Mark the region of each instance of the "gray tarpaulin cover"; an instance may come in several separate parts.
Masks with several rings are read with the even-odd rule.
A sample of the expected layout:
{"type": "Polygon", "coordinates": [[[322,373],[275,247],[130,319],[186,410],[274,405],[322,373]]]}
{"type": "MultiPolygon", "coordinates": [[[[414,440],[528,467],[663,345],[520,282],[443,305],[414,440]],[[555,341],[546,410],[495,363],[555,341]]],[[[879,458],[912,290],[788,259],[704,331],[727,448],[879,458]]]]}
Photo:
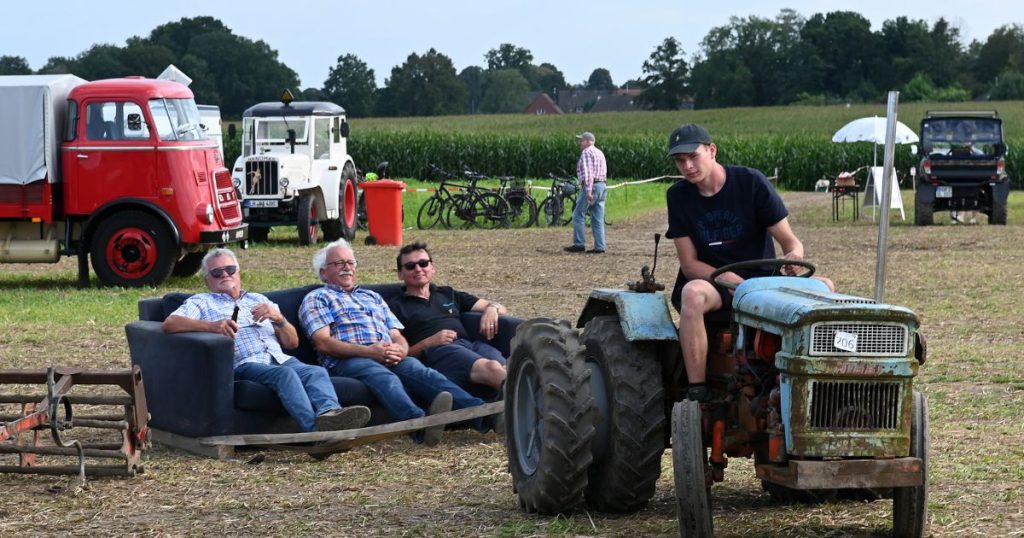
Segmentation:
{"type": "Polygon", "coordinates": [[[87,81],[73,75],[21,75],[0,77],[0,184],[14,184],[23,185],[45,178],[52,183],[59,181],[60,144],[68,94],[74,87],[87,81]]]}

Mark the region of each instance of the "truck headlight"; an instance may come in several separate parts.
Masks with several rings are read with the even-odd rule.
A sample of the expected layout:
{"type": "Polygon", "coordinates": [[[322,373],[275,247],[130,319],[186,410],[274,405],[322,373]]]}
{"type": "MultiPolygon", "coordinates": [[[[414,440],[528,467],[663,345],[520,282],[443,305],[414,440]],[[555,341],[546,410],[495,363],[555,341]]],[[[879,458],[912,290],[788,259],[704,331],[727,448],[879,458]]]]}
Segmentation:
{"type": "Polygon", "coordinates": [[[232,182],[235,189],[240,189],[241,185],[241,180],[239,177],[235,176],[236,177],[232,177],[232,182]]]}
{"type": "Polygon", "coordinates": [[[289,179],[286,176],[285,178],[281,178],[280,183],[281,187],[284,188],[288,187],[290,183],[289,179]]]}
{"type": "Polygon", "coordinates": [[[207,203],[205,204],[199,203],[196,208],[196,215],[198,219],[202,222],[206,224],[212,224],[214,215],[214,210],[212,204],[207,203]]]}

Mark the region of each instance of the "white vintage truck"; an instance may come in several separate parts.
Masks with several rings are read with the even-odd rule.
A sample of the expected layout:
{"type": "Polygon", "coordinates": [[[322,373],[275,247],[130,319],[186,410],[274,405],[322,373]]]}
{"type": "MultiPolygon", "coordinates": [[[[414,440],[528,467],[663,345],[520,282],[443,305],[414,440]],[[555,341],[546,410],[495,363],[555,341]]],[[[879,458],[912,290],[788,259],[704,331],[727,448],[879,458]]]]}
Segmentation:
{"type": "Polygon", "coordinates": [[[344,108],[329,102],[293,102],[291,93],[286,90],[280,102],[259,103],[243,111],[241,151],[232,169],[232,179],[242,202],[244,219],[249,223],[250,240],[265,241],[273,226],[297,225],[300,245],[316,244],[322,232],[324,240],[331,241],[340,238],[353,240],[357,227],[357,170],[352,158],[347,152],[347,138],[349,129],[344,108]]]}

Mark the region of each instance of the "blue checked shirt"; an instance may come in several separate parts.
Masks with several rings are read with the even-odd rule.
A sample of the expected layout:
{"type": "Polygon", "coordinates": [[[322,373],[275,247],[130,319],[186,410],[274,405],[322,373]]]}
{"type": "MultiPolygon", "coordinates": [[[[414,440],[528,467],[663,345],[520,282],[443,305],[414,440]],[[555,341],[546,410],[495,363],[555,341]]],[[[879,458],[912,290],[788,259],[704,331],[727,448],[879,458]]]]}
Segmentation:
{"type": "MultiPolygon", "coordinates": [[[[328,284],[311,292],[304,298],[299,312],[301,323],[306,334],[310,339],[317,330],[330,326],[330,337],[349,343],[368,346],[380,342],[391,343],[390,330],[404,328],[378,293],[356,287],[350,293],[337,286],[328,284]]],[[[321,364],[328,369],[337,364],[340,359],[320,353],[318,357],[321,364]]]]}
{"type": "Polygon", "coordinates": [[[252,308],[260,304],[271,304],[277,309],[277,305],[261,294],[255,293],[243,292],[237,302],[225,293],[202,293],[193,295],[171,314],[197,320],[210,321],[218,321],[230,318],[236,305],[240,308],[237,321],[239,328],[235,336],[233,363],[234,368],[246,363],[273,364],[281,364],[292,358],[283,352],[270,320],[266,319],[259,323],[255,322],[251,313],[252,308]]]}

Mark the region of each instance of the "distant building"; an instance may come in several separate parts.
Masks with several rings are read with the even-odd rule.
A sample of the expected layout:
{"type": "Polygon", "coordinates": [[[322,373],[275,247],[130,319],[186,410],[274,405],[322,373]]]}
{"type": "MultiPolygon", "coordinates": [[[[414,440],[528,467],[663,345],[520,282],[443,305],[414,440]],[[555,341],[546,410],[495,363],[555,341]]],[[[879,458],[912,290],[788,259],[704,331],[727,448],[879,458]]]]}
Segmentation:
{"type": "Polygon", "coordinates": [[[564,113],[562,110],[547,93],[539,92],[531,92],[531,101],[524,111],[525,114],[542,115],[550,114],[559,115],[564,113]]]}
{"type": "Polygon", "coordinates": [[[543,92],[531,92],[528,96],[530,103],[523,111],[527,114],[553,114],[599,112],[626,111],[638,110],[633,101],[644,91],[640,89],[591,90],[567,88],[555,92],[555,97],[543,92]]]}

